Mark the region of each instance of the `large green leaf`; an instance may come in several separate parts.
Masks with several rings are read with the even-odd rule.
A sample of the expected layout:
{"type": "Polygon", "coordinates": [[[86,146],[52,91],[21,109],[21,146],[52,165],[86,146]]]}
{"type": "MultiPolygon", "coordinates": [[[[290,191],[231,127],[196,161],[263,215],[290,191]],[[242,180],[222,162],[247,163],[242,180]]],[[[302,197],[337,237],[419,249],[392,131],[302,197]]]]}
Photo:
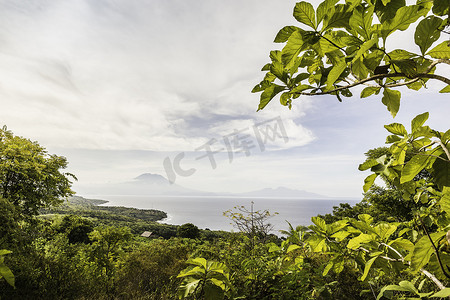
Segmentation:
{"type": "Polygon", "coordinates": [[[426,55],[428,55],[434,58],[441,59],[450,59],[450,46],[448,45],[448,41],[444,41],[426,53],[426,55]]]}
{"type": "Polygon", "coordinates": [[[369,71],[366,67],[363,62],[363,58],[361,57],[360,56],[357,60],[352,63],[352,66],[351,64],[353,74],[360,80],[364,79],[368,77],[369,71]]]}
{"type": "Polygon", "coordinates": [[[408,29],[409,25],[417,21],[426,11],[426,10],[417,5],[413,5],[411,6],[404,6],[399,8],[396,13],[394,18],[386,21],[382,23],[381,31],[384,38],[388,37],[392,33],[398,30],[402,31],[408,29]]]}
{"type": "Polygon", "coordinates": [[[392,133],[396,135],[405,136],[408,134],[405,128],[402,124],[398,123],[391,123],[393,124],[386,125],[384,126],[386,130],[387,130],[392,133]]]}
{"type": "Polygon", "coordinates": [[[436,179],[436,184],[437,182],[438,187],[442,189],[445,186],[450,187],[450,162],[446,160],[443,160],[447,157],[443,156],[442,159],[436,159],[432,166],[434,178],[436,179]]]}
{"type": "Polygon", "coordinates": [[[442,210],[445,211],[450,217],[450,189],[448,188],[443,190],[446,191],[440,200],[439,204],[440,204],[442,210]]]}
{"type": "Polygon", "coordinates": [[[327,83],[327,89],[332,89],[333,85],[344,71],[347,67],[347,62],[346,64],[345,60],[341,60],[336,64],[335,64],[331,70],[328,75],[326,85],[327,83]]]}
{"type": "Polygon", "coordinates": [[[351,28],[356,30],[358,34],[359,34],[366,40],[370,40],[371,36],[371,27],[373,18],[374,6],[369,6],[367,9],[361,6],[357,6],[353,11],[352,15],[349,20],[349,24],[351,28]]]}
{"type": "Polygon", "coordinates": [[[443,21],[439,18],[434,16],[429,16],[421,21],[416,28],[415,34],[414,36],[415,42],[420,48],[422,55],[425,55],[426,52],[433,43],[438,40],[440,36],[440,32],[439,28],[441,27],[443,21]]]}
{"type": "Polygon", "coordinates": [[[326,223],[322,218],[318,217],[313,217],[312,216],[311,221],[325,233],[327,229],[327,227],[326,223]]]}
{"type": "Polygon", "coordinates": [[[336,4],[338,1],[339,0],[325,0],[319,4],[316,11],[317,15],[317,26],[320,24],[326,15],[331,15],[334,13],[334,9],[336,4]]]}
{"type": "Polygon", "coordinates": [[[443,89],[438,92],[440,93],[450,93],[450,85],[447,85],[447,86],[443,88],[443,89]]]}
{"type": "Polygon", "coordinates": [[[417,73],[417,66],[416,62],[412,59],[405,59],[401,60],[392,60],[389,62],[399,69],[399,72],[403,73],[408,77],[412,77],[416,75],[417,73]]]}
{"type": "Polygon", "coordinates": [[[293,16],[294,16],[296,20],[304,24],[313,28],[314,29],[316,29],[315,14],[315,12],[313,6],[309,2],[305,2],[303,1],[296,4],[294,10],[293,16]]]}
{"type": "Polygon", "coordinates": [[[429,113],[427,112],[425,112],[425,113],[417,115],[411,122],[411,127],[412,133],[416,132],[419,128],[423,126],[423,124],[427,121],[429,117],[429,113]]]}
{"type": "Polygon", "coordinates": [[[367,192],[374,183],[375,180],[378,175],[376,174],[372,174],[365,178],[363,187],[363,191],[366,192],[367,192]]]}
{"type": "Polygon", "coordinates": [[[448,2],[448,0],[433,0],[433,5],[432,9],[433,13],[439,16],[443,16],[447,15],[450,8],[448,2]]]}
{"type": "Polygon", "coordinates": [[[450,297],[450,288],[445,288],[441,290],[430,296],[430,298],[443,298],[450,297]]]}
{"type": "MultiPolygon", "coordinates": [[[[414,271],[418,271],[428,263],[431,257],[434,252],[434,250],[428,237],[429,236],[423,236],[415,245],[411,258],[411,267],[414,271]]],[[[434,242],[445,235],[447,232],[437,232],[430,235],[433,241],[434,242]]]]}
{"type": "Polygon", "coordinates": [[[264,108],[277,94],[285,89],[285,87],[274,84],[271,84],[269,87],[264,90],[260,97],[260,103],[258,109],[258,111],[264,109],[264,108]]]}
{"type": "Polygon", "coordinates": [[[201,280],[199,279],[190,278],[186,278],[183,282],[181,286],[180,284],[179,292],[178,292],[180,297],[186,298],[186,297],[194,292],[198,286],[201,280]]]}
{"type": "Polygon", "coordinates": [[[300,31],[294,31],[290,36],[286,44],[282,50],[281,53],[281,58],[282,62],[285,66],[289,64],[292,60],[293,59],[297,57],[302,50],[303,48],[304,40],[303,42],[303,37],[300,31]]]}
{"type": "Polygon", "coordinates": [[[294,31],[301,31],[301,29],[295,26],[285,26],[279,31],[274,40],[275,43],[283,43],[287,41],[294,31]]]}
{"type": "Polygon", "coordinates": [[[7,283],[14,287],[15,285],[15,278],[11,270],[1,261],[0,262],[0,277],[1,279],[3,277],[6,281],[7,283]]]}
{"type": "Polygon", "coordinates": [[[360,48],[355,55],[352,61],[353,62],[360,58],[361,57],[366,53],[367,53],[369,49],[377,43],[378,39],[379,38],[375,37],[370,40],[363,43],[360,48]]]}
{"type": "Polygon", "coordinates": [[[391,60],[400,60],[411,59],[418,56],[418,55],[407,51],[402,49],[397,49],[388,53],[391,60]]]}
{"type": "Polygon", "coordinates": [[[374,240],[374,236],[370,234],[365,234],[363,233],[358,236],[353,238],[348,242],[347,247],[348,248],[354,250],[355,250],[361,246],[361,244],[368,243],[374,240]]]}
{"type": "Polygon", "coordinates": [[[401,174],[400,183],[402,184],[409,181],[413,180],[416,175],[425,168],[426,168],[430,160],[430,156],[423,154],[418,154],[414,156],[406,163],[406,164],[403,169],[401,174]]]}
{"type": "Polygon", "coordinates": [[[334,13],[330,16],[326,16],[323,20],[323,27],[321,31],[322,32],[324,32],[329,29],[334,28],[348,28],[350,27],[349,22],[350,16],[351,18],[352,13],[349,9],[348,11],[348,6],[341,4],[337,4],[335,7],[334,13]]]}
{"type": "Polygon", "coordinates": [[[364,171],[371,168],[380,163],[377,160],[373,159],[368,159],[363,163],[359,165],[358,170],[363,171],[364,171]]]}
{"type": "Polygon", "coordinates": [[[374,87],[370,86],[363,89],[360,96],[361,98],[365,98],[371,96],[371,95],[379,93],[381,87],[374,87]]]}
{"type": "Polygon", "coordinates": [[[364,281],[367,276],[372,265],[378,257],[379,256],[376,256],[372,258],[365,263],[364,273],[363,274],[360,279],[362,281],[364,281]]]}
{"type": "Polygon", "coordinates": [[[399,91],[386,88],[385,87],[383,94],[382,102],[387,108],[393,117],[395,117],[400,107],[400,102],[401,94],[399,91]]]}

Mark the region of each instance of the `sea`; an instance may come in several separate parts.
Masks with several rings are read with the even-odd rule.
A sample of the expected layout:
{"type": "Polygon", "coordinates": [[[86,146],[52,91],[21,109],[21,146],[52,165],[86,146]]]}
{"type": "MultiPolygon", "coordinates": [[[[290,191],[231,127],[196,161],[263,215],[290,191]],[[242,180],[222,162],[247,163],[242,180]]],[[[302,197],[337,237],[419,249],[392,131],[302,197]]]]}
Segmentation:
{"type": "Polygon", "coordinates": [[[253,211],[260,211],[268,210],[273,216],[267,222],[273,225],[273,233],[278,235],[280,230],[287,230],[289,227],[287,221],[295,227],[299,225],[308,225],[312,224],[311,217],[321,214],[331,213],[334,206],[339,206],[339,203],[348,203],[352,205],[356,204],[360,200],[352,199],[348,200],[344,199],[306,199],[284,198],[227,197],[195,196],[157,196],[115,195],[97,195],[93,196],[85,196],[86,198],[106,200],[110,202],[103,204],[109,206],[119,206],[132,207],[140,209],[155,209],[163,211],[167,213],[167,218],[158,222],[168,224],[181,225],[187,223],[191,223],[203,229],[233,231],[237,231],[230,220],[223,213],[237,206],[243,206],[250,211],[253,201],[253,211]]]}

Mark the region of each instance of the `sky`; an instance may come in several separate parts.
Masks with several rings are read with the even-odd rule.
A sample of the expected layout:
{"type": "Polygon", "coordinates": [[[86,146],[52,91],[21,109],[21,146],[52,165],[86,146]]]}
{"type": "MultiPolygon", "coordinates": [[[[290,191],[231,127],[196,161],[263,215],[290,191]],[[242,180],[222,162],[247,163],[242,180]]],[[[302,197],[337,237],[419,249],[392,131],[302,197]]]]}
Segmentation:
{"type": "MultiPolygon", "coordinates": [[[[361,198],[364,178],[370,173],[357,171],[367,150],[384,144],[386,133],[383,125],[395,122],[408,124],[415,115],[430,111],[430,127],[443,131],[447,129],[450,106],[445,95],[437,92],[445,85],[431,81],[427,89],[417,93],[402,89],[402,100],[399,114],[394,120],[381,102],[380,95],[359,100],[359,89],[354,90],[355,96],[340,103],[332,96],[305,97],[295,100],[292,110],[282,107],[276,98],[262,111],[256,112],[260,96],[249,91],[264,78],[260,68],[267,63],[270,50],[280,49],[281,45],[272,43],[276,33],[285,25],[299,25],[291,15],[296,1],[263,0],[229,1],[205,0],[95,0],[28,0],[20,1],[0,0],[0,125],[5,125],[17,135],[37,141],[51,153],[67,157],[69,164],[68,170],[78,177],[73,189],[82,195],[85,188],[97,185],[129,181],[143,173],[160,174],[181,186],[204,191],[227,192],[242,192],[281,186],[336,197],[361,198]]],[[[413,42],[413,32],[407,31],[390,39],[393,47],[405,47],[417,52],[413,42]]],[[[449,68],[443,68],[441,74],[448,74],[449,68]]]]}

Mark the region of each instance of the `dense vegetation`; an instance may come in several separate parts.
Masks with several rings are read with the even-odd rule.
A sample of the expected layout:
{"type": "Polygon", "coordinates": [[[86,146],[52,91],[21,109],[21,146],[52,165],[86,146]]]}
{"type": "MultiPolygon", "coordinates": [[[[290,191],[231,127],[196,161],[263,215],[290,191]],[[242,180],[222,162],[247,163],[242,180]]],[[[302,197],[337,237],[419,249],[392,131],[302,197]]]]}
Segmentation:
{"type": "MultiPolygon", "coordinates": [[[[75,176],[61,171],[68,165],[65,158],[49,154],[38,143],[16,136],[5,128],[0,131],[0,296],[6,299],[335,299],[415,299],[442,298],[450,296],[450,132],[435,130],[425,125],[429,113],[423,113],[413,118],[409,131],[403,124],[395,123],[384,126],[389,133],[386,142],[389,146],[367,151],[367,161],[361,163],[360,170],[371,172],[364,182],[364,200],[353,207],[343,203],[329,215],[312,217],[312,226],[290,226],[281,239],[268,233],[267,212],[244,208],[225,212],[243,232],[231,233],[200,230],[193,224],[174,226],[155,223],[165,214],[157,211],[98,206],[79,198],[61,206],[65,198],[72,196],[71,183],[75,176]],[[139,236],[144,230],[154,232],[149,238],[139,236]],[[373,185],[377,177],[384,181],[384,187],[373,185]]],[[[351,95],[350,89],[369,82],[374,84],[362,90],[361,98],[383,91],[382,101],[394,117],[399,108],[400,93],[397,89],[400,85],[418,91],[430,78],[449,84],[449,79],[435,73],[437,64],[450,64],[450,48],[446,41],[433,46],[448,25],[449,0],[421,1],[409,6],[404,0],[354,0],[339,4],[334,0],[326,0],[315,9],[308,2],[299,2],[294,8],[294,17],[309,30],[293,26],[283,28],[274,41],[286,43],[284,50],[271,52],[271,63],[264,66],[265,78],[253,91],[262,93],[259,109],[263,109],[279,92],[281,104],[290,106],[293,98],[330,93],[338,97],[351,95]],[[387,39],[393,33],[404,30],[417,22],[414,40],[421,53],[416,54],[400,49],[386,49],[387,39]]],[[[449,92],[449,85],[440,91],[449,92]]]]}

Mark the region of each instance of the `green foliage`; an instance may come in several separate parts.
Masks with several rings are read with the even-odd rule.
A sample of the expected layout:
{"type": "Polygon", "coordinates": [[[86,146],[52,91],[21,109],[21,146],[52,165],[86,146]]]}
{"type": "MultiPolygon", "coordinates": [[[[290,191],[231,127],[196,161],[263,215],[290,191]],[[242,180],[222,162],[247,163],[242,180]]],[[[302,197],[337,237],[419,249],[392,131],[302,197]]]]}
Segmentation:
{"type": "Polygon", "coordinates": [[[0,280],[3,278],[5,281],[13,287],[15,287],[15,279],[13,274],[9,267],[4,263],[4,256],[13,252],[3,249],[1,249],[0,252],[0,280]]]}
{"type": "MultiPolygon", "coordinates": [[[[283,27],[276,36],[274,42],[285,44],[281,51],[270,51],[271,62],[265,65],[262,70],[266,72],[264,79],[251,92],[262,92],[258,110],[264,109],[273,98],[281,93],[280,104],[291,107],[293,99],[304,96],[310,96],[327,94],[334,95],[342,102],[342,97],[352,97],[350,89],[371,82],[371,86],[365,88],[361,94],[361,98],[376,94],[383,88],[382,101],[394,118],[399,109],[401,94],[396,88],[403,86],[416,90],[422,88],[429,79],[438,80],[450,85],[450,79],[444,76],[435,74],[435,66],[442,63],[450,64],[450,48],[447,41],[437,44],[445,27],[449,27],[448,10],[448,1],[418,1],[414,5],[401,0],[386,1],[380,0],[345,1],[344,5],[335,0],[325,0],[318,5],[316,9],[308,2],[303,1],[296,4],[292,15],[301,24],[283,27]],[[388,49],[389,43],[394,33],[404,31],[411,26],[415,26],[414,41],[421,53],[412,53],[402,49],[388,49]]],[[[444,88],[441,92],[448,92],[448,88],[444,88]]]]}
{"type": "Polygon", "coordinates": [[[200,231],[198,227],[191,223],[187,223],[182,225],[177,228],[177,236],[185,238],[193,238],[191,239],[198,238],[200,235],[200,231]]]}
{"type": "Polygon", "coordinates": [[[183,278],[182,284],[180,285],[179,292],[179,298],[185,298],[192,295],[196,299],[209,299],[213,300],[220,299],[224,299],[224,296],[231,293],[231,287],[229,271],[227,267],[222,263],[207,260],[203,258],[195,258],[187,261],[188,267],[180,272],[180,274],[176,277],[183,278]]]}
{"type": "Polygon", "coordinates": [[[0,196],[16,206],[20,213],[26,216],[36,215],[39,208],[58,204],[62,202],[61,198],[66,197],[72,194],[70,179],[76,179],[71,173],[61,173],[60,170],[67,167],[67,162],[64,157],[53,155],[49,155],[44,148],[37,143],[21,137],[15,136],[4,127],[0,131],[0,196]]]}

